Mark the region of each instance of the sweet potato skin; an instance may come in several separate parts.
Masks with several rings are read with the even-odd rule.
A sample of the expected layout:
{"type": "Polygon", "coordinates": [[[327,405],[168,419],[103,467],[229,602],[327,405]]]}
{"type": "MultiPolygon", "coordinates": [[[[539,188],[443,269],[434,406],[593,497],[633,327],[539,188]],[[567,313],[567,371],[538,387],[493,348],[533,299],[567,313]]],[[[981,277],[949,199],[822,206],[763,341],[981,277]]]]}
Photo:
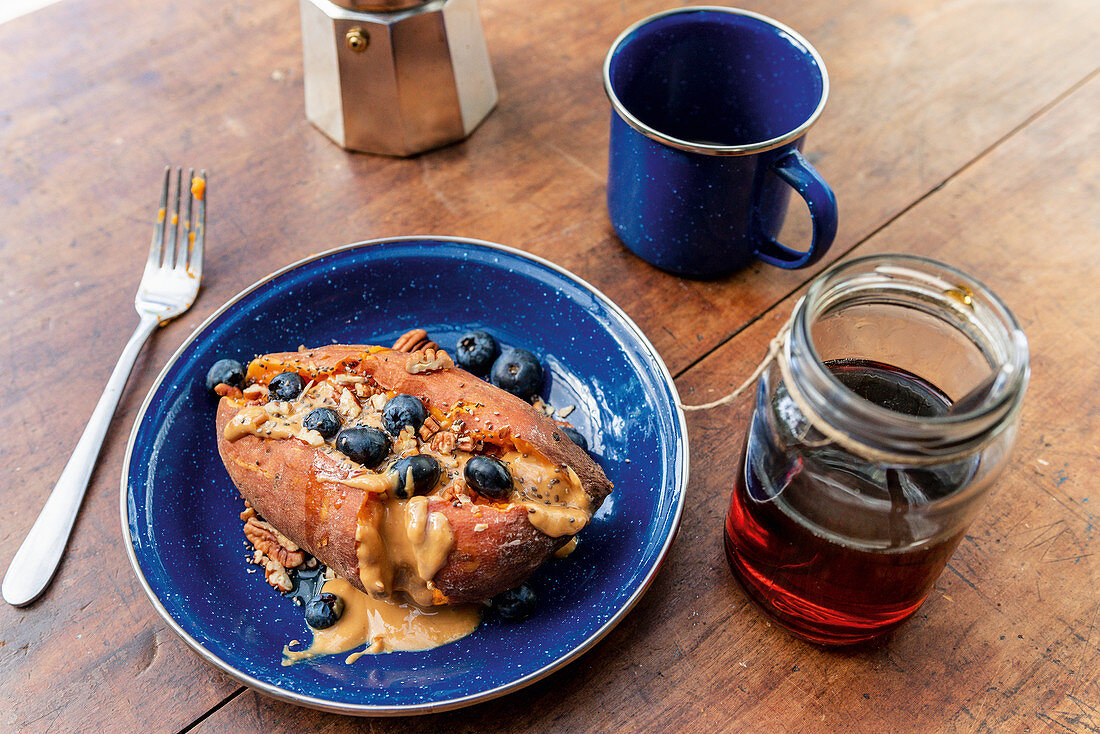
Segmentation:
{"type": "Polygon", "coordinates": [[[316,475],[337,473],[338,463],[299,440],[267,440],[248,435],[230,443],[224,436],[225,425],[239,412],[240,404],[230,398],[221,398],[216,419],[218,449],[228,474],[242,495],[260,515],[285,535],[331,568],[336,573],[361,589],[355,543],[355,532],[358,512],[366,498],[365,491],[338,483],[319,480],[316,475]]]}
{"type": "MultiPolygon", "coordinates": [[[[594,512],[611,490],[611,484],[588,454],[568,440],[553,421],[527,403],[455,367],[412,375],[406,369],[410,354],[365,346],[334,345],[309,351],[273,354],[257,358],[249,368],[248,381],[265,383],[281,371],[297,370],[306,378],[341,367],[372,378],[382,389],[417,396],[433,414],[462,418],[469,433],[492,445],[506,439],[526,442],[556,465],[567,465],[577,473],[594,512]]],[[[317,477],[344,474],[346,467],[298,439],[266,440],[248,434],[230,443],[224,436],[224,428],[245,403],[241,398],[222,397],[216,419],[218,450],[229,474],[243,496],[271,524],[361,590],[355,537],[358,512],[363,503],[382,501],[359,489],[317,477]]],[[[429,498],[429,511],[445,515],[456,538],[446,563],[431,580],[448,604],[486,599],[521,582],[570,538],[550,538],[531,525],[524,507],[516,505],[453,504],[438,497],[429,498]]]]}

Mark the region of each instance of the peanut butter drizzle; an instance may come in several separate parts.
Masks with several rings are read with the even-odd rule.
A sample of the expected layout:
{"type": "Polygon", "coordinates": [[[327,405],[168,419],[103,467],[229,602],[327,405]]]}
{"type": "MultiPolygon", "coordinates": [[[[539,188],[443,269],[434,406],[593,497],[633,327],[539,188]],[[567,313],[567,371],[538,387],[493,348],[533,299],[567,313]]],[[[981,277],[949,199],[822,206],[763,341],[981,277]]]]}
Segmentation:
{"type": "Polygon", "coordinates": [[[356,542],[360,581],[372,596],[386,596],[401,590],[416,602],[425,606],[438,603],[440,596],[430,580],[445,564],[454,541],[454,534],[446,517],[441,513],[428,511],[428,497],[416,496],[406,500],[381,501],[368,497],[361,508],[357,519],[356,542]]]}
{"type": "Polygon", "coordinates": [[[381,597],[392,591],[393,569],[382,530],[385,516],[385,505],[379,502],[373,502],[368,496],[361,507],[357,516],[356,539],[356,551],[360,580],[365,590],[372,596],[381,597]]]}
{"type": "Polygon", "coordinates": [[[397,485],[396,475],[389,473],[380,473],[360,470],[359,472],[348,477],[340,477],[335,475],[321,474],[316,475],[320,480],[342,484],[346,486],[362,490],[366,492],[381,495],[396,489],[397,485]]]}
{"type": "Polygon", "coordinates": [[[344,610],[336,624],[326,629],[313,631],[312,645],[302,650],[292,650],[290,644],[284,648],[282,665],[286,666],[320,656],[343,653],[365,645],[364,649],[351,653],[344,662],[351,664],[362,655],[401,651],[425,650],[455,641],[473,632],[480,622],[480,604],[438,606],[426,609],[409,601],[393,598],[374,598],[359,591],[343,579],[335,578],[324,583],[323,590],[337,595],[343,600],[344,610]]]}
{"type": "Polygon", "coordinates": [[[559,559],[566,558],[574,552],[578,544],[578,539],[575,535],[564,545],[554,552],[554,557],[559,559]]]}
{"type": "Polygon", "coordinates": [[[310,384],[295,402],[270,402],[265,405],[247,405],[239,410],[236,416],[225,425],[224,434],[226,440],[233,442],[246,435],[269,439],[299,438],[311,446],[324,446],[324,438],[316,431],[304,429],[302,422],[312,410],[322,407],[335,408],[339,406],[334,389],[330,383],[323,382],[318,384],[310,384]]]}
{"type": "Polygon", "coordinates": [[[575,534],[585,527],[591,515],[590,501],[577,474],[570,466],[556,467],[532,447],[517,439],[517,449],[504,454],[503,461],[510,466],[515,480],[515,502],[527,508],[529,523],[551,538],[575,534]]]}
{"type": "MultiPolygon", "coordinates": [[[[415,562],[416,571],[419,578],[429,582],[445,564],[454,540],[454,534],[446,517],[440,512],[428,512],[428,497],[418,496],[412,498],[405,503],[405,532],[404,536],[415,562]]],[[[405,486],[411,486],[411,481],[405,486]]]]}
{"type": "Polygon", "coordinates": [[[246,435],[259,435],[260,427],[269,421],[270,416],[262,406],[246,406],[240,410],[234,418],[225,426],[224,433],[226,440],[233,442],[246,435]]]}

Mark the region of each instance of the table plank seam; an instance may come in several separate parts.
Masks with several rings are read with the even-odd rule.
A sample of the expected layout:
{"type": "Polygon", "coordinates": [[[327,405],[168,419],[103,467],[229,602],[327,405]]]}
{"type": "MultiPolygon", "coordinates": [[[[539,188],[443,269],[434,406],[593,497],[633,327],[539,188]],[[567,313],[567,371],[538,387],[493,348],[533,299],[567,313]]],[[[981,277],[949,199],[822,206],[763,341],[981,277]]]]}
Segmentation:
{"type": "Polygon", "coordinates": [[[219,710],[228,704],[247,690],[247,686],[241,686],[207,711],[183,728],[176,734],[187,734],[219,710]]]}

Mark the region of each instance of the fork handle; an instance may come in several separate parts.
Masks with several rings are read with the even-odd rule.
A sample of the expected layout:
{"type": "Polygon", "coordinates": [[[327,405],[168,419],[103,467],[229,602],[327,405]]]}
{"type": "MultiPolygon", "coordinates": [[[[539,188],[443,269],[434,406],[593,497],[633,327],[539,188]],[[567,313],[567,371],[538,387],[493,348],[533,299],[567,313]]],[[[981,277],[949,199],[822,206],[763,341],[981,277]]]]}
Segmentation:
{"type": "Polygon", "coordinates": [[[9,565],[0,590],[5,601],[14,606],[25,606],[36,600],[48,587],[59,565],[108,428],[126,383],[141,349],[160,321],[154,314],[142,314],[140,323],[125,346],[87,425],[62,473],[33,526],[9,565]]]}

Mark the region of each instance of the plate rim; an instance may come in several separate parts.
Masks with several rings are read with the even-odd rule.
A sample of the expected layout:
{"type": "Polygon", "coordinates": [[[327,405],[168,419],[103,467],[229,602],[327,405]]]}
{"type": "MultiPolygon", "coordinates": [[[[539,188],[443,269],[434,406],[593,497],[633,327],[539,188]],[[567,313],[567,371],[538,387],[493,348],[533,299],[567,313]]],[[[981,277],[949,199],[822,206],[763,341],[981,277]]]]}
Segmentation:
{"type": "Polygon", "coordinates": [[[588,652],[622,621],[648,590],[667,557],[681,524],[690,470],[690,449],[685,416],[674,380],[658,351],[637,324],[610,298],[590,283],[568,270],[544,258],[512,247],[474,238],[433,235],[407,235],[363,240],[334,247],[299,259],[261,278],[238,292],[201,322],[172,354],[151,385],[136,415],[127,442],[120,479],[120,516],[126,554],[142,588],[157,613],[180,638],[205,661],[237,681],[277,700],[326,712],[358,716],[399,716],[438,713],[485,702],[522,689],[556,672],[588,652]],[[128,481],[132,456],[139,429],[154,396],[170,370],[190,345],[221,315],[249,294],[287,272],[334,254],[379,245],[413,241],[429,241],[468,245],[499,251],[542,265],[581,286],[617,315],[653,359],[673,399],[674,412],[682,438],[679,454],[680,481],[675,512],[662,546],[649,571],[623,605],[584,641],[552,662],[518,679],[485,691],[440,701],[401,705],[347,704],[289,691],[257,678],[223,660],[186,632],[164,606],[149,584],[137,559],[128,518],[128,481]]]}

